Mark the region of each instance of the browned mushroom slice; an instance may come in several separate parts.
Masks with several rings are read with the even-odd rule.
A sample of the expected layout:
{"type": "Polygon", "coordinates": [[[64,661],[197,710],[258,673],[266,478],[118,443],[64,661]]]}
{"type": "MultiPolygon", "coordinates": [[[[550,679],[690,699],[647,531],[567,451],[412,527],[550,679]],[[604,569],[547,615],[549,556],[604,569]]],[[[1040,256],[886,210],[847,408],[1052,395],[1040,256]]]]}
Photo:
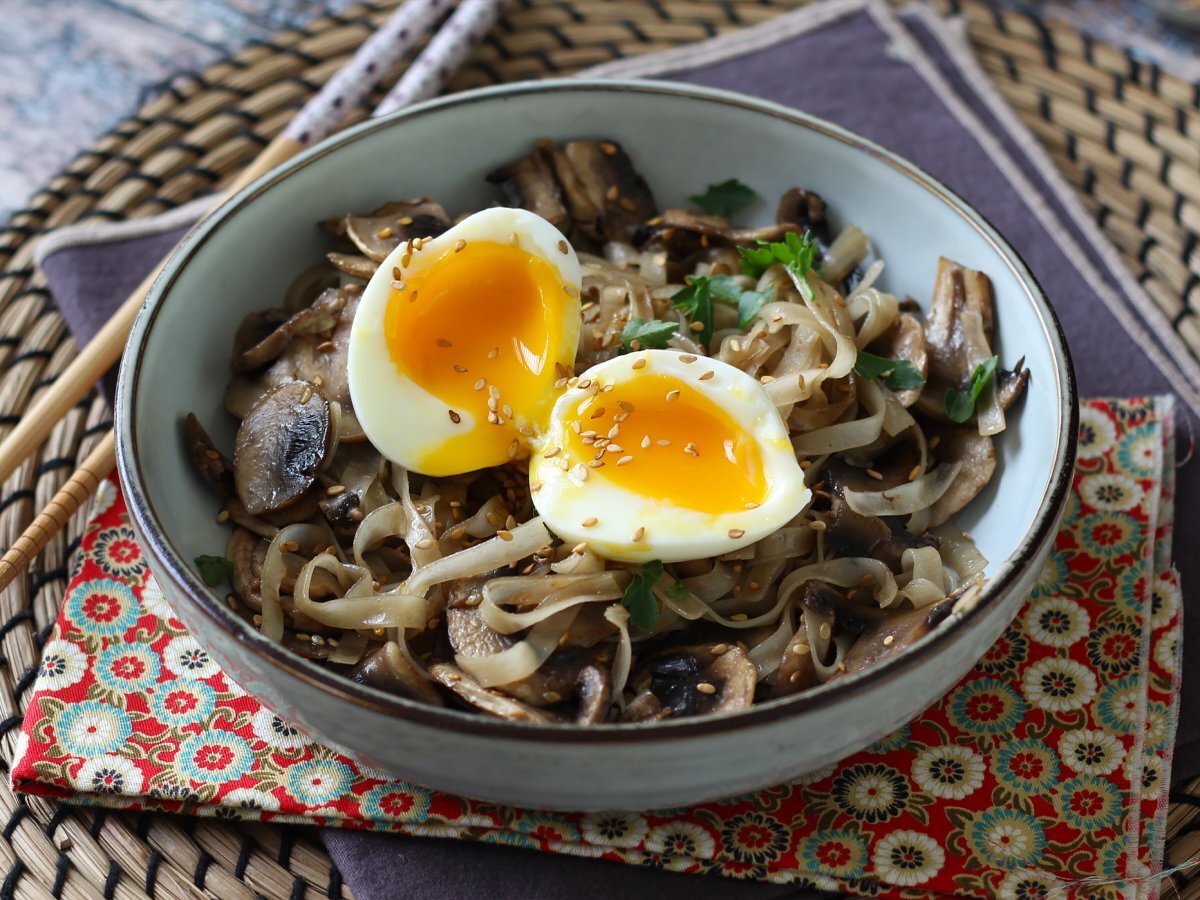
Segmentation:
{"type": "Polygon", "coordinates": [[[322,292],[311,306],[296,313],[255,344],[235,354],[230,366],[234,372],[242,374],[254,371],[278,358],[294,338],[303,335],[314,335],[323,332],[330,332],[336,327],[349,295],[344,291],[334,288],[329,288],[322,292]]]}
{"type": "Polygon", "coordinates": [[[777,208],[776,223],[796,226],[793,230],[809,230],[819,247],[826,249],[833,241],[832,230],[826,214],[826,203],[819,194],[795,186],[783,194],[777,208]]]}
{"type": "Polygon", "coordinates": [[[414,668],[397,643],[389,641],[362,660],[348,676],[356,682],[436,706],[443,706],[441,695],[430,681],[425,678],[414,668]]]}
{"type": "Polygon", "coordinates": [[[1022,396],[1030,378],[1030,370],[1024,367],[1024,358],[1021,358],[1012,371],[998,368],[996,372],[998,399],[1001,408],[1006,410],[1022,396]]]}
{"type": "Polygon", "coordinates": [[[579,706],[575,720],[579,725],[590,725],[606,721],[611,705],[611,685],[608,672],[602,668],[590,665],[584,667],[580,672],[576,685],[579,701],[579,706]]]}
{"type": "Polygon", "coordinates": [[[930,430],[931,435],[939,438],[933,453],[945,464],[958,462],[962,464],[961,469],[946,491],[930,508],[929,527],[933,527],[946,521],[967,505],[981,491],[991,478],[996,468],[996,456],[992,437],[980,435],[975,428],[945,426],[930,430]]]}
{"type": "Polygon", "coordinates": [[[648,662],[650,691],[673,718],[739,710],[750,706],[753,702],[757,679],[756,666],[738,646],[713,644],[673,648],[648,662]]]}
{"type": "Polygon", "coordinates": [[[336,533],[343,536],[351,536],[365,516],[361,507],[361,500],[357,493],[349,491],[345,491],[335,496],[322,498],[317,503],[323,516],[336,533]]]}
{"type": "Polygon", "coordinates": [[[779,666],[775,674],[775,681],[771,692],[774,697],[786,696],[803,691],[818,684],[819,680],[812,652],[805,639],[805,632],[801,627],[783,652],[779,666]]]}
{"type": "Polygon", "coordinates": [[[537,146],[531,154],[489,174],[486,180],[499,186],[504,201],[507,205],[526,209],[545,219],[560,229],[565,229],[569,218],[569,214],[550,158],[544,146],[537,146]]]}
{"type": "Polygon", "coordinates": [[[456,666],[449,663],[438,662],[429,665],[429,674],[466,704],[487,714],[511,720],[545,724],[563,721],[560,717],[546,711],[529,706],[501,692],[484,688],[479,682],[456,666]]]}
{"type": "Polygon", "coordinates": [[[189,413],[184,421],[184,436],[190,457],[196,469],[206,483],[222,498],[227,498],[233,495],[235,490],[232,464],[218,451],[202,425],[194,414],[189,413]]]}
{"type": "Polygon", "coordinates": [[[664,707],[655,695],[648,689],[636,695],[618,715],[618,721],[624,723],[637,722],[660,721],[671,715],[671,710],[664,707]]]}
{"type": "MultiPolygon", "coordinates": [[[[895,360],[908,360],[923,378],[927,377],[929,368],[924,327],[918,318],[910,313],[902,312],[890,328],[867,348],[876,355],[895,360]]],[[[897,391],[897,400],[905,407],[912,406],[921,395],[921,388],[897,391]]]]}
{"type": "Polygon", "coordinates": [[[932,630],[948,616],[957,600],[957,596],[950,596],[929,606],[919,609],[888,610],[868,625],[851,646],[842,660],[844,667],[834,677],[842,677],[872,666],[889,656],[910,646],[932,630]]]}
{"type": "Polygon", "coordinates": [[[581,217],[589,213],[585,211],[575,218],[589,236],[597,240],[628,241],[634,229],[655,216],[657,209],[654,197],[646,182],[634,167],[631,158],[617,142],[576,140],[565,143],[562,150],[589,202],[587,206],[598,211],[598,217],[590,221],[581,217]]]}
{"type": "Polygon", "coordinates": [[[594,226],[599,220],[605,200],[602,192],[599,196],[590,196],[588,187],[576,172],[569,159],[562,149],[549,140],[542,140],[537,143],[538,150],[549,164],[557,180],[562,198],[570,219],[578,225],[582,225],[591,239],[599,239],[600,235],[594,226]]]}
{"type": "Polygon", "coordinates": [[[753,244],[758,240],[779,241],[786,232],[798,230],[791,222],[756,228],[734,228],[722,217],[705,215],[682,209],[669,209],[653,219],[650,224],[638,229],[633,239],[634,244],[643,248],[662,248],[667,251],[669,259],[667,272],[668,280],[681,282],[686,275],[692,274],[696,262],[704,258],[714,248],[731,248],[741,245],[753,244]]]}
{"type": "Polygon", "coordinates": [[[875,481],[860,470],[838,462],[827,471],[827,483],[831,493],[830,512],[826,519],[825,546],[837,556],[848,557],[866,557],[878,559],[895,572],[900,572],[903,550],[938,545],[937,538],[927,535],[918,537],[908,532],[899,521],[889,521],[881,517],[860,515],[850,508],[842,495],[843,488],[867,490],[879,490],[882,483],[875,481]]]}
{"type": "Polygon", "coordinates": [[[364,280],[370,280],[379,264],[366,256],[335,252],[329,252],[326,258],[340,271],[352,277],[364,280]]]}
{"type": "Polygon", "coordinates": [[[966,268],[945,258],[939,258],[930,310],[925,323],[925,338],[928,361],[927,383],[916,405],[923,415],[941,421],[948,421],[944,406],[946,390],[967,390],[976,365],[992,356],[991,346],[994,326],[994,307],[991,282],[984,273],[966,268]]]}
{"type": "Polygon", "coordinates": [[[420,237],[436,237],[450,227],[452,221],[440,205],[427,198],[419,198],[388,203],[366,216],[348,215],[344,219],[345,234],[364,255],[378,263],[401,243],[410,239],[420,237]]]}
{"type": "Polygon", "coordinates": [[[240,425],[235,445],[234,472],[237,495],[250,516],[279,510],[299,500],[313,486],[327,452],[330,438],[330,415],[328,402],[318,388],[309,382],[291,382],[272,389],[251,408],[240,425]]]}
{"type": "Polygon", "coordinates": [[[261,595],[259,589],[260,584],[257,577],[260,569],[256,570],[254,556],[260,538],[248,530],[237,526],[233,531],[227,544],[226,557],[233,564],[233,573],[230,580],[236,594],[247,607],[256,612],[261,610],[261,595]]]}

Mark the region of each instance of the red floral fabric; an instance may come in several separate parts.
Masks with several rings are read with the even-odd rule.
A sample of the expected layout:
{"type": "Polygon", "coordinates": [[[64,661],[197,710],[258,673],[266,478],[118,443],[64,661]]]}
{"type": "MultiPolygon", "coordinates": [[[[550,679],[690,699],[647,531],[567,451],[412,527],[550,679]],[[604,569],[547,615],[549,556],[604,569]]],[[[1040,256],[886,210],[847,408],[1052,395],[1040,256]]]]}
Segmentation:
{"type": "Polygon", "coordinates": [[[425,790],[357,765],[296,730],[230,681],[175,617],[145,565],[115,482],[106,482],[38,676],[10,777],[16,789],[83,804],[401,831],[410,834],[479,840],[686,871],[809,885],[873,896],[1066,897],[1155,896],[1161,859],[1172,741],[1177,714],[1181,620],[1178,579],[1170,565],[1173,460],[1170,399],[1089,402],[1081,415],[1079,457],[1069,509],[1049,560],[1021,614],[968,676],[914,722],[827,770],[758,793],[702,806],[637,814],[560,814],[499,807],[425,790]]]}

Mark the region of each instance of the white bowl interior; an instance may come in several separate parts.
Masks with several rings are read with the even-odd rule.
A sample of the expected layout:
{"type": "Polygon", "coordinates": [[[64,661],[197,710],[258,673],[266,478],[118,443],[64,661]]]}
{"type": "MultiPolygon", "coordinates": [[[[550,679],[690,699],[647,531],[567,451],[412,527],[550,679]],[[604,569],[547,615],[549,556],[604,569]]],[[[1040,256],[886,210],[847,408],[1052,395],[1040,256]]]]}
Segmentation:
{"type": "Polygon", "coordinates": [[[755,188],[762,198],[738,216],[745,224],[771,221],[777,197],[797,184],[822,193],[837,224],[855,223],[870,235],[876,255],[887,263],[882,286],[927,305],[939,254],[988,273],[995,287],[1001,364],[1011,366],[1023,355],[1032,373],[1028,394],[999,441],[999,470],[986,491],[958,521],[973,535],[994,574],[1031,530],[1052,478],[1063,413],[1050,340],[1018,270],[998,245],[961,210],[885,157],[852,146],[821,125],[805,127],[781,115],[767,115],[753,106],[674,92],[577,87],[446,106],[383,124],[310,154],[282,180],[272,179],[219,216],[220,226],[187,243],[188,262],[155,301],[163,307],[142,350],[139,391],[133,399],[141,474],[164,533],[183,559],[224,550],[228,531],[213,520],[214,500],[193,473],[182,445],[179,421],[188,412],[195,412],[221,447],[232,447],[235,424],[222,407],[234,330],[247,312],[278,304],[291,280],[333,247],[316,223],[349,211],[366,211],[390,199],[426,195],[439,200],[452,215],[494,203],[497,191],[483,179],[490,170],[527,152],[536,137],[618,139],[631,154],[663,207],[680,204],[707,184],[735,176],[755,188]]]}

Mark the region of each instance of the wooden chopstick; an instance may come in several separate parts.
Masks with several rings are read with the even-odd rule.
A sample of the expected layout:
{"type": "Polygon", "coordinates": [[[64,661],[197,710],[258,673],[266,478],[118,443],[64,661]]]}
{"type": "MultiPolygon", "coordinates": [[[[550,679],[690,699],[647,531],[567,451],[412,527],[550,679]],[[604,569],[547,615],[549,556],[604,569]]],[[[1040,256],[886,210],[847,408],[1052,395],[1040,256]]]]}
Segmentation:
{"type": "MultiPolygon", "coordinates": [[[[267,172],[333,133],[343,120],[453,2],[449,0],[406,0],[380,29],[369,37],[345,66],[300,110],[284,131],[267,146],[218,199],[214,208],[267,172]]],[[[76,404],[120,357],[137,314],[165,260],[154,269],[52,385],[28,409],[0,448],[0,482],[44,441],[53,425],[76,404]]],[[[508,0],[465,0],[444,24],[448,37],[440,39],[440,30],[412,65],[420,65],[421,81],[401,79],[373,114],[382,115],[414,101],[399,91],[421,100],[437,92],[497,20],[508,0]]],[[[115,466],[115,439],[111,429],[0,560],[0,591],[7,587],[33,560],[115,466]]]]}

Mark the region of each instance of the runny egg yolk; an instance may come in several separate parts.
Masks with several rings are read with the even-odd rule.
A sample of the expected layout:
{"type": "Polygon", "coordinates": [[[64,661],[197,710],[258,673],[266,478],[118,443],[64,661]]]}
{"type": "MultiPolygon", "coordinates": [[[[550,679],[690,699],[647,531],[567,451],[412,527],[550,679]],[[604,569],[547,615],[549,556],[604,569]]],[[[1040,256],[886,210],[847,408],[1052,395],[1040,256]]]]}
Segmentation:
{"type": "Polygon", "coordinates": [[[544,259],[514,245],[488,241],[472,241],[452,246],[433,261],[421,259],[399,283],[393,283],[384,323],[386,343],[393,361],[408,378],[444,403],[451,421],[473,420],[474,426],[437,446],[416,468],[430,475],[453,474],[506,463],[525,440],[519,428],[545,422],[555,398],[553,384],[561,375],[554,365],[574,357],[562,324],[569,297],[557,269],[544,259]]]}
{"type": "Polygon", "coordinates": [[[723,408],[682,380],[665,374],[647,374],[616,385],[612,390],[597,394],[577,406],[577,418],[566,427],[567,445],[564,449],[569,465],[591,465],[593,474],[642,497],[651,498],[676,507],[714,514],[734,512],[762,503],[768,492],[761,449],[754,436],[747,433],[723,408]]]}

